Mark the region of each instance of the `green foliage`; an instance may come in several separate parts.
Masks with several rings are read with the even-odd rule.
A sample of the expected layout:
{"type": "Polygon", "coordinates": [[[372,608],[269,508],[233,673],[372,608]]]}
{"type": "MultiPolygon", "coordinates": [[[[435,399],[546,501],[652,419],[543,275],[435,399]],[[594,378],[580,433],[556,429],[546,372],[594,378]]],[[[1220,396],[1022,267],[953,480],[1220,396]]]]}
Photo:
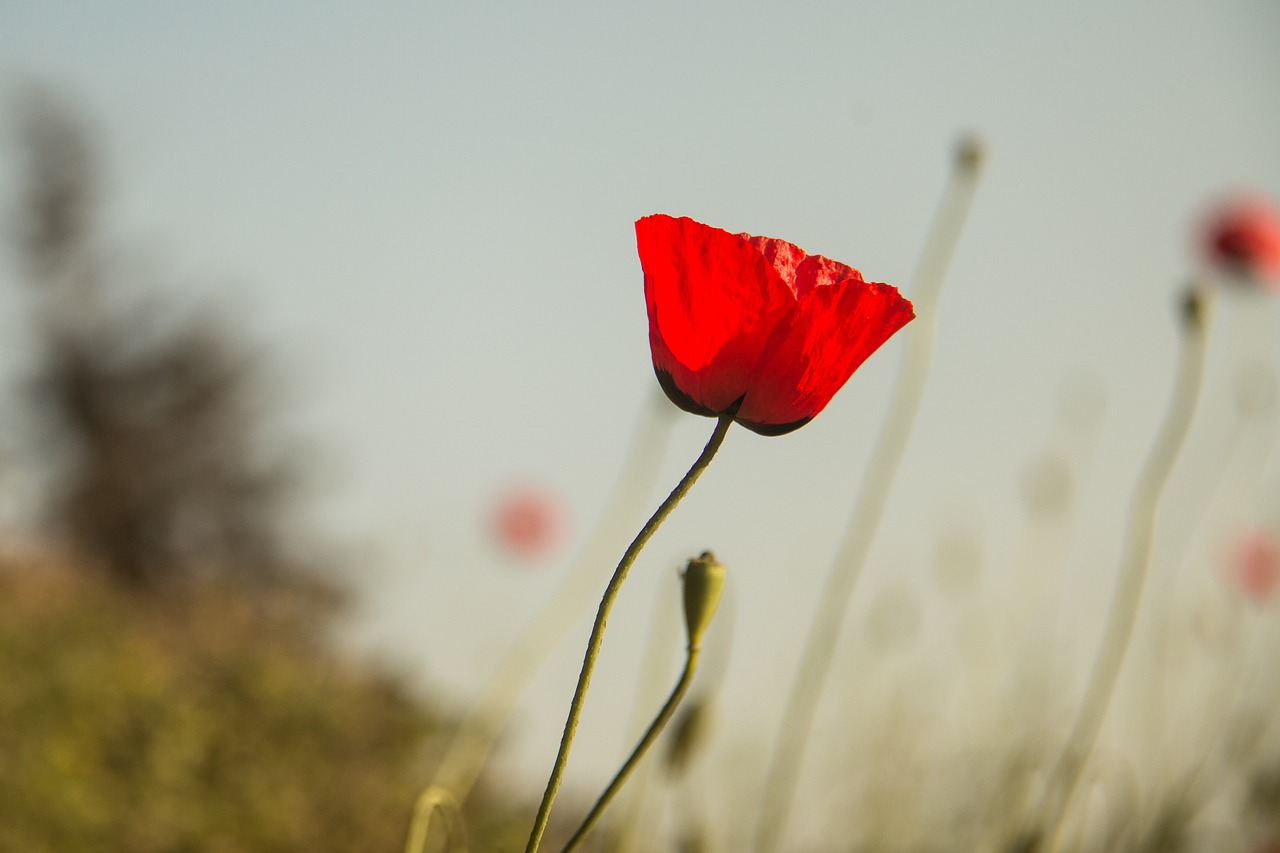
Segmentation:
{"type": "Polygon", "coordinates": [[[411,803],[427,774],[422,753],[434,726],[431,715],[393,679],[356,668],[325,646],[323,629],[331,623],[323,597],[295,585],[249,594],[232,586],[209,586],[152,597],[127,596],[76,571],[25,567],[0,571],[0,851],[174,851],[397,850],[402,838],[411,803]]]}

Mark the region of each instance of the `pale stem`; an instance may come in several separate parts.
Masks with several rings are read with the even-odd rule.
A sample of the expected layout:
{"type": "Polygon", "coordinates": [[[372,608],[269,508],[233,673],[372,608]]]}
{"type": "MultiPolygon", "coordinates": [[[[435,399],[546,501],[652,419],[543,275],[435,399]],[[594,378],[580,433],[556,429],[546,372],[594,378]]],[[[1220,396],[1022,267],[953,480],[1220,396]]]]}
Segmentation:
{"type": "Polygon", "coordinates": [[[444,816],[449,840],[457,843],[451,843],[448,849],[454,853],[467,853],[465,826],[458,803],[449,791],[439,786],[429,786],[416,799],[411,822],[404,847],[404,853],[422,853],[427,839],[432,815],[438,811],[444,816]]]}
{"type": "Polygon", "coordinates": [[[1206,348],[1207,307],[1200,296],[1192,291],[1182,326],[1180,353],[1173,395],[1159,434],[1137,482],[1131,506],[1122,560],[1100,644],[1077,716],[1046,792],[1044,825],[1051,850],[1056,847],[1083,770],[1098,740],[1129,646],[1148,571],[1159,500],[1189,428],[1201,388],[1206,348]]]}
{"type": "Polygon", "coordinates": [[[934,320],[945,273],[962,229],[980,175],[976,163],[959,158],[925,244],[912,293],[918,319],[904,331],[908,338],[891,400],[872,452],[849,524],[825,581],[789,697],[768,769],[752,847],[758,853],[770,853],[778,847],[789,814],[816,707],[826,681],[848,603],[863,566],[905,448],[920,402],[933,350],[934,320]]]}

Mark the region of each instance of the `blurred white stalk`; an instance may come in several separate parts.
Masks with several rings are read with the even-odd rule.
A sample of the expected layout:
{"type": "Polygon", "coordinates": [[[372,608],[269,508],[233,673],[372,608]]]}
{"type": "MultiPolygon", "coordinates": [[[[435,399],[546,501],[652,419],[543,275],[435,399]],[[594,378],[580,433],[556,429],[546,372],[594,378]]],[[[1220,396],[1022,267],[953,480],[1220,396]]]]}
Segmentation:
{"type": "Polygon", "coordinates": [[[926,242],[911,294],[918,319],[904,330],[908,340],[887,414],[873,448],[851,520],[822,590],[767,772],[752,848],[759,853],[770,853],[777,848],[786,825],[816,708],[829,672],[829,667],[850,599],[870,547],[918,409],[933,350],[934,327],[941,287],[976,189],[984,155],[980,141],[965,136],[956,147],[950,181],[926,242]]]}
{"type": "Polygon", "coordinates": [[[403,853],[424,853],[432,815],[438,811],[443,817],[449,845],[446,849],[448,853],[468,853],[465,825],[458,803],[447,790],[433,785],[425,789],[416,799],[413,814],[403,853]]]}
{"type": "Polygon", "coordinates": [[[1041,811],[1050,851],[1059,848],[1065,817],[1078,790],[1081,774],[1093,751],[1108,710],[1130,642],[1149,566],[1158,503],[1192,420],[1203,377],[1209,308],[1206,294],[1193,286],[1185,297],[1181,314],[1180,354],[1172,399],[1163,425],[1138,480],[1131,508],[1122,560],[1103,635],[1077,716],[1055,769],[1050,776],[1041,811]]]}

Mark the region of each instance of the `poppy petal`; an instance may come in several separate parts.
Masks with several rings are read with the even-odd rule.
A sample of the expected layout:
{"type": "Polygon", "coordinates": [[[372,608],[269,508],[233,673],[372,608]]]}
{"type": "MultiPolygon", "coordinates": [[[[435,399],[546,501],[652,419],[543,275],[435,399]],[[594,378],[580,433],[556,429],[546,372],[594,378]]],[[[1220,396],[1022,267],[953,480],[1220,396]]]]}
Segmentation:
{"type": "MultiPolygon", "coordinates": [[[[749,389],[736,418],[743,426],[765,435],[778,435],[799,428],[820,412],[860,365],[891,336],[914,317],[913,306],[890,285],[864,282],[860,276],[833,283],[810,286],[793,309],[778,323],[749,380],[749,389]]],[[[819,265],[811,273],[820,281],[832,268],[819,265]]]]}
{"type": "Polygon", "coordinates": [[[806,258],[805,251],[787,241],[775,238],[755,236],[743,233],[739,235],[760,252],[795,295],[796,291],[795,281],[797,268],[806,258]]]}
{"type": "Polygon", "coordinates": [[[740,235],[759,250],[797,297],[802,298],[814,287],[834,284],[849,279],[863,280],[858,270],[820,255],[808,255],[801,249],[786,241],[774,238],[758,237],[744,234],[740,235]]]}
{"type": "Polygon", "coordinates": [[[653,362],[660,381],[675,405],[700,415],[723,413],[747,392],[752,371],[779,320],[795,305],[793,292],[763,255],[743,237],[684,218],[656,215],[640,219],[636,224],[637,244],[643,271],[653,362]]]}

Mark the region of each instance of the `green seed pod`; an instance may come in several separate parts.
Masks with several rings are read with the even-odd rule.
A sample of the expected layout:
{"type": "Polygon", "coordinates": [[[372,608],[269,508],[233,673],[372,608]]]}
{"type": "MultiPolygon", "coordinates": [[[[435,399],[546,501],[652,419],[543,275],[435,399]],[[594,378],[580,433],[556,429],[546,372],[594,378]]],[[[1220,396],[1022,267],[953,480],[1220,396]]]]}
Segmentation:
{"type": "Polygon", "coordinates": [[[701,639],[716,610],[724,582],[724,566],[718,562],[710,551],[704,551],[699,557],[689,560],[683,573],[683,590],[686,621],[690,649],[697,649],[700,645],[701,639]]]}

